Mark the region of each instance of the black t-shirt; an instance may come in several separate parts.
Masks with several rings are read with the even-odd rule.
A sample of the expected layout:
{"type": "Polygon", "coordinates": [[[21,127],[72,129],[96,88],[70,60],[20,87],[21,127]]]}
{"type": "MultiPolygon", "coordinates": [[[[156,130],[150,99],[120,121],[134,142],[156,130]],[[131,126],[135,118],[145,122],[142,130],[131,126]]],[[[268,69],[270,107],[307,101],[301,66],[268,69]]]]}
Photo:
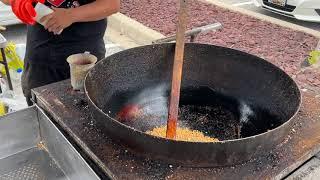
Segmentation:
{"type": "Polygon", "coordinates": [[[58,8],[75,8],[80,6],[83,5],[93,2],[93,0],[46,0],[45,5],[49,6],[47,7],[53,7],[51,6],[58,8]]]}
{"type": "MultiPolygon", "coordinates": [[[[106,30],[107,24],[106,18],[98,21],[88,22],[79,22],[75,23],[63,30],[63,31],[60,35],[56,35],[44,29],[42,25],[38,24],[28,27],[26,56],[25,61],[30,63],[39,64],[58,64],[66,65],[66,59],[69,55],[79,53],[83,53],[84,51],[88,51],[99,58],[99,59],[104,58],[105,50],[103,38],[106,30]]],[[[49,7],[68,8],[76,8],[83,5],[93,2],[93,0],[46,0],[45,4],[49,7]]]]}

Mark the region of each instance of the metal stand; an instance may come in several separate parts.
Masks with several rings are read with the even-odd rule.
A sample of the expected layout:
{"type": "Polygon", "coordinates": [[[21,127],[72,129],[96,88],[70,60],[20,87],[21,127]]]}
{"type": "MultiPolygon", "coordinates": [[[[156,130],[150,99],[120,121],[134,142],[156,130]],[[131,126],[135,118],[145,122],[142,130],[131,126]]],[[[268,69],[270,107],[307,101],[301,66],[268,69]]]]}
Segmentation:
{"type": "MultiPolygon", "coordinates": [[[[1,53],[3,61],[0,61],[0,63],[4,65],[6,73],[8,85],[10,90],[14,90],[13,89],[12,83],[9,71],[9,69],[5,53],[5,49],[7,41],[6,40],[2,35],[1,33],[0,36],[0,45],[1,53]]],[[[2,92],[1,86],[0,88],[0,92],[2,92]]]]}
{"type": "MultiPolygon", "coordinates": [[[[190,36],[190,42],[194,42],[195,39],[197,35],[199,35],[201,33],[206,33],[211,31],[215,31],[221,29],[223,27],[221,23],[213,23],[215,24],[204,25],[206,26],[197,27],[191,30],[189,30],[185,32],[185,36],[188,37],[190,36]]],[[[176,40],[176,34],[164,38],[153,41],[152,44],[156,44],[170,42],[176,40]]]]}

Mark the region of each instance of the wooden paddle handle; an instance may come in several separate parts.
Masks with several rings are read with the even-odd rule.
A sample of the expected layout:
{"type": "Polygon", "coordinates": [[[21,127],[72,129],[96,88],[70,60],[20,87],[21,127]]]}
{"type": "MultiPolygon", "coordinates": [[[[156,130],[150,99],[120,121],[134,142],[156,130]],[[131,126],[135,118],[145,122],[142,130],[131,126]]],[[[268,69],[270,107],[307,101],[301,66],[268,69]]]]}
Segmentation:
{"type": "Polygon", "coordinates": [[[177,122],[178,116],[179,104],[180,96],[180,92],[182,73],[184,56],[185,34],[187,22],[187,4],[186,0],[180,0],[180,6],[178,18],[178,24],[176,38],[176,43],[174,61],[172,76],[171,93],[169,105],[169,112],[168,116],[167,125],[166,137],[169,139],[175,139],[176,135],[177,122]]]}

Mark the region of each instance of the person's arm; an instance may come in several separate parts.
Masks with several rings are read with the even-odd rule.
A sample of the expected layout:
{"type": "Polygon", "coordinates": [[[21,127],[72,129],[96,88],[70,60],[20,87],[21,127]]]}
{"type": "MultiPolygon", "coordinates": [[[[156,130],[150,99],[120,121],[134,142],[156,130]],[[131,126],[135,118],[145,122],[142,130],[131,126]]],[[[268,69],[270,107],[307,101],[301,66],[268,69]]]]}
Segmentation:
{"type": "Polygon", "coordinates": [[[118,12],[120,8],[120,0],[97,0],[93,2],[92,3],[75,8],[66,9],[62,8],[53,8],[54,12],[42,18],[41,21],[47,21],[45,25],[45,28],[50,32],[54,32],[55,34],[68,27],[72,24],[76,22],[85,22],[101,20],[113,14],[118,12]]]}
{"type": "Polygon", "coordinates": [[[1,2],[7,5],[10,5],[10,0],[0,0],[1,2]]]}

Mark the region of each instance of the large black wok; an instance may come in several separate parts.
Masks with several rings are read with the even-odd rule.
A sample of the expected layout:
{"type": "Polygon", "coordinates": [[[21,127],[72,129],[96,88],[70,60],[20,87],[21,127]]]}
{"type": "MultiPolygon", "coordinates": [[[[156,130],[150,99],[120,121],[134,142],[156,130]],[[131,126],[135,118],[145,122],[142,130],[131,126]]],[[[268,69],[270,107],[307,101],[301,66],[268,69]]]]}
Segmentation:
{"type": "Polygon", "coordinates": [[[160,86],[162,98],[150,98],[149,109],[159,102],[167,103],[164,97],[168,97],[171,78],[175,44],[157,44],[130,49],[114,54],[99,62],[88,74],[85,81],[85,89],[94,116],[103,129],[115,140],[119,140],[137,153],[162,159],[169,162],[185,166],[206,167],[231,165],[241,163],[255,156],[268,152],[278,144],[282,142],[290,129],[292,121],[300,106],[301,98],[299,90],[294,81],[285,73],[277,67],[258,57],[239,51],[222,47],[202,44],[186,44],[182,84],[181,105],[181,115],[179,119],[182,124],[201,131],[212,137],[219,138],[220,142],[210,143],[175,141],[148,135],[145,131],[164,124],[166,119],[166,108],[162,111],[151,111],[156,115],[151,118],[142,118],[131,125],[121,123],[115,119],[115,113],[128,102],[136,97],[144,99],[151,97],[153,92],[157,95],[160,86]],[[144,90],[149,88],[158,90],[143,94],[144,90]]]}

